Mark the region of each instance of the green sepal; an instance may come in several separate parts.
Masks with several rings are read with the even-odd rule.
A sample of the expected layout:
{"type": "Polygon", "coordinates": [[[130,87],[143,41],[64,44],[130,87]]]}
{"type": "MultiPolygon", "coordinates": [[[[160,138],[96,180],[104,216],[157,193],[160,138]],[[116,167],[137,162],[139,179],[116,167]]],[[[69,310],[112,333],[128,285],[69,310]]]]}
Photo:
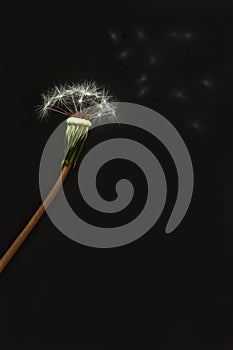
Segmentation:
{"type": "Polygon", "coordinates": [[[68,165],[72,162],[74,168],[80,155],[82,151],[87,138],[87,132],[86,134],[80,137],[71,147],[64,158],[62,162],[62,165],[68,165]]]}

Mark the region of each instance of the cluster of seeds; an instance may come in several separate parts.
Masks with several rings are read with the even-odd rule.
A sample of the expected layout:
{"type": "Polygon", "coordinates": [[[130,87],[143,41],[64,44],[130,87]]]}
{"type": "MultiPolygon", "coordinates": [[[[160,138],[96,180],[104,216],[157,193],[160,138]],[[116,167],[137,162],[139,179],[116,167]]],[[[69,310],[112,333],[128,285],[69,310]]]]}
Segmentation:
{"type": "Polygon", "coordinates": [[[43,103],[39,110],[41,118],[43,118],[48,115],[49,112],[53,111],[67,116],[71,116],[86,119],[93,119],[106,116],[115,117],[115,104],[111,95],[103,88],[97,86],[95,82],[90,82],[84,81],[83,83],[66,85],[56,86],[51,89],[47,91],[47,93],[42,95],[43,103]]]}

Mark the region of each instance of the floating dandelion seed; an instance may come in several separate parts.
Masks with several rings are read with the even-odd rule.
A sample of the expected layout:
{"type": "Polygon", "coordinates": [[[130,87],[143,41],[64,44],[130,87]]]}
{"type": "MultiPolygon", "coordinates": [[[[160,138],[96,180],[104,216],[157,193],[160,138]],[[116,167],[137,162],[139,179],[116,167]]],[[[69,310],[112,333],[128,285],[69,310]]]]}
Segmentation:
{"type": "Polygon", "coordinates": [[[200,81],[200,82],[203,86],[207,88],[211,88],[213,86],[212,82],[209,78],[205,78],[200,81]]]}
{"type": "Polygon", "coordinates": [[[140,83],[145,83],[148,79],[148,75],[145,73],[140,74],[137,78],[137,81],[140,85],[140,83]]]}
{"type": "Polygon", "coordinates": [[[141,29],[137,29],[139,30],[136,30],[136,35],[139,40],[144,40],[146,37],[144,33],[141,29]]]}
{"type": "Polygon", "coordinates": [[[171,31],[173,32],[168,33],[169,37],[173,38],[174,40],[181,41],[189,41],[193,39],[194,39],[194,34],[190,32],[175,31],[171,31]]]}
{"type": "Polygon", "coordinates": [[[121,51],[118,56],[118,57],[120,60],[124,60],[128,58],[130,55],[130,50],[128,49],[124,49],[126,50],[121,51]]]}
{"type": "Polygon", "coordinates": [[[182,90],[176,89],[172,91],[172,96],[178,100],[183,101],[184,101],[188,98],[187,94],[185,94],[184,90],[182,90]]]}
{"type": "Polygon", "coordinates": [[[115,31],[111,31],[109,32],[110,38],[111,38],[113,42],[118,42],[119,40],[119,36],[117,32],[115,31]]]}
{"type": "Polygon", "coordinates": [[[151,54],[149,57],[149,62],[151,65],[155,65],[157,63],[157,59],[155,55],[151,54]]]}
{"type": "Polygon", "coordinates": [[[75,165],[87,138],[89,128],[96,119],[103,117],[115,118],[115,104],[112,98],[105,89],[99,87],[93,82],[84,82],[80,84],[65,85],[57,86],[42,95],[43,103],[39,110],[40,118],[43,119],[51,112],[56,112],[66,116],[67,127],[65,137],[65,155],[62,164],[62,170],[56,183],[44,201],[37,210],[23,230],[0,260],[0,273],[1,273],[25,240],[53,200],[59,191],[69,172],[71,167],[75,165]]]}

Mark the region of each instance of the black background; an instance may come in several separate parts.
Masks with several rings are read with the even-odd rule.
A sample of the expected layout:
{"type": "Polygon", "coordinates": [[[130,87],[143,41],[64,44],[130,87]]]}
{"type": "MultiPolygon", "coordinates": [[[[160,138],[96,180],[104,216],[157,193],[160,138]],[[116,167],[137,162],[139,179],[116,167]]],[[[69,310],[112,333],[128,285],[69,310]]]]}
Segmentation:
{"type": "MultiPolygon", "coordinates": [[[[232,154],[231,130],[232,82],[232,1],[176,1],[147,1],[87,2],[56,1],[7,2],[1,5],[1,76],[1,150],[2,162],[1,197],[2,205],[0,253],[3,254],[40,203],[38,172],[41,154],[49,136],[62,119],[55,115],[46,123],[38,123],[34,114],[35,108],[40,102],[40,94],[55,83],[76,82],[82,79],[92,79],[108,87],[118,100],[137,103],[153,108],[173,123],[187,144],[193,162],[195,177],[195,189],[189,210],[179,227],[169,235],[165,235],[164,230],[175,197],[177,182],[172,161],[158,142],[139,130],[125,127],[118,129],[109,127],[101,133],[90,132],[86,151],[104,138],[129,137],[144,143],[154,152],[165,168],[169,190],[168,203],[160,219],[152,229],[140,239],[126,246],[114,249],[96,249],[82,246],[68,239],[57,230],[45,215],[1,276],[0,285],[0,346],[1,350],[22,349],[112,349],[140,347],[160,349],[211,349],[228,350],[233,348],[232,319],[233,305],[232,262],[232,198],[233,194],[231,158],[232,154]]],[[[112,167],[105,167],[102,171],[103,182],[98,181],[100,193],[107,199],[114,198],[114,185],[116,178],[126,177],[135,184],[135,203],[129,212],[116,219],[124,222],[137,213],[146,197],[140,185],[144,181],[142,173],[131,164],[112,162],[112,167]]],[[[74,207],[76,203],[73,195],[74,176],[72,172],[64,188],[74,207]]]]}

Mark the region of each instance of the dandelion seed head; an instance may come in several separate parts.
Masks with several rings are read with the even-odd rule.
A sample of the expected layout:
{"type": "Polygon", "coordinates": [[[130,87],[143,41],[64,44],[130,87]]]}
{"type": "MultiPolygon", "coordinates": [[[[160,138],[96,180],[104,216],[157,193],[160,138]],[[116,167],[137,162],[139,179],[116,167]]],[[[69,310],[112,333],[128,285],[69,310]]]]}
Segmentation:
{"type": "MultiPolygon", "coordinates": [[[[50,112],[55,112],[66,116],[66,120],[67,126],[65,136],[65,155],[62,164],[68,164],[71,160],[71,155],[75,152],[77,148],[81,148],[87,137],[89,129],[94,121],[99,120],[103,117],[117,120],[116,113],[116,104],[113,98],[106,89],[99,86],[94,82],[85,81],[79,84],[68,84],[57,86],[55,86],[44,94],[42,96],[43,103],[39,110],[40,116],[41,118],[45,118],[50,112]]],[[[74,165],[77,162],[78,152],[73,163],[74,165]]]]}
{"type": "Polygon", "coordinates": [[[42,95],[43,104],[39,109],[40,117],[43,118],[47,116],[51,112],[56,112],[63,115],[86,119],[94,120],[96,118],[107,116],[113,117],[115,114],[116,105],[113,98],[106,89],[99,86],[94,82],[85,81],[79,84],[70,84],[55,86],[42,95]]]}

